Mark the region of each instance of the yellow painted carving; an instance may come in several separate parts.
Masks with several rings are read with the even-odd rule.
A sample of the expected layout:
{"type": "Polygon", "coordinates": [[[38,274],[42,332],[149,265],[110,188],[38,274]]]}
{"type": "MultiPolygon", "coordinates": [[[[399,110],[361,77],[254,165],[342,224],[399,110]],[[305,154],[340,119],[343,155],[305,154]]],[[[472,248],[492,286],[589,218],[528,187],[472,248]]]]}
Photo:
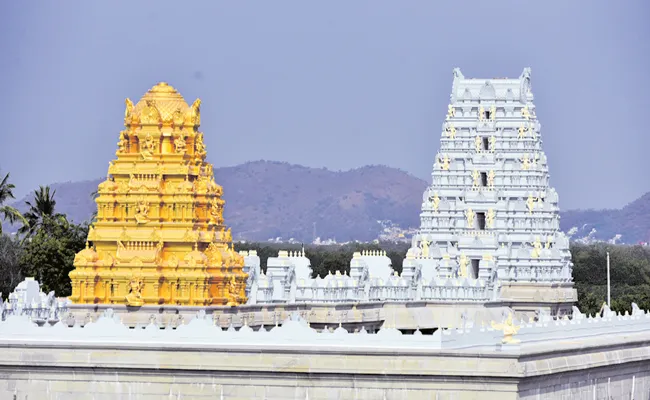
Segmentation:
{"type": "Polygon", "coordinates": [[[448,106],[448,112],[446,118],[447,119],[451,119],[449,118],[455,117],[455,109],[450,103],[448,106]]]}
{"type": "Polygon", "coordinates": [[[494,210],[495,209],[490,208],[487,213],[486,216],[486,220],[487,226],[488,228],[492,228],[494,224],[496,214],[494,210]]]}
{"type": "Polygon", "coordinates": [[[465,212],[467,223],[467,227],[469,228],[473,228],[473,224],[475,215],[475,212],[471,209],[473,208],[468,208],[465,212]]]}
{"type": "Polygon", "coordinates": [[[439,163],[442,170],[449,170],[450,168],[450,158],[447,156],[449,155],[439,156],[439,163]]]}
{"type": "Polygon", "coordinates": [[[492,321],[491,325],[493,329],[503,331],[504,336],[502,340],[502,344],[516,344],[521,341],[512,337],[520,331],[520,326],[516,326],[513,321],[512,313],[509,313],[507,318],[506,318],[505,322],[499,324],[492,321]]]}

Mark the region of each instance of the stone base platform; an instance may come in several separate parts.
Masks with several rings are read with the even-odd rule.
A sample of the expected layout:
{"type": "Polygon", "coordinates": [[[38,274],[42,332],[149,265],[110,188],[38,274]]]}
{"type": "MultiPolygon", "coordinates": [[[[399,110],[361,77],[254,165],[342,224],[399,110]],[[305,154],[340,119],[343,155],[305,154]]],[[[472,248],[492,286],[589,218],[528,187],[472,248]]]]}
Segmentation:
{"type": "MultiPolygon", "coordinates": [[[[214,323],[225,329],[231,325],[235,328],[247,325],[256,329],[263,325],[268,329],[280,323],[292,313],[297,313],[315,329],[334,328],[340,325],[351,331],[359,330],[363,327],[369,332],[377,331],[381,326],[385,326],[398,329],[405,333],[409,333],[418,329],[424,332],[431,332],[439,328],[460,328],[471,321],[475,326],[488,325],[493,321],[501,321],[505,312],[515,305],[515,312],[520,305],[514,301],[504,302],[470,303],[466,302],[450,303],[412,301],[400,302],[334,303],[330,304],[314,303],[242,305],[235,307],[214,306],[210,307],[175,306],[171,305],[132,307],[114,304],[82,305],[71,305],[67,324],[83,325],[90,321],[94,321],[109,308],[113,309],[124,324],[133,327],[142,327],[148,325],[153,319],[158,325],[174,327],[188,323],[202,310],[213,319],[214,323]]],[[[528,320],[541,308],[547,313],[556,315],[550,311],[560,309],[565,313],[571,314],[571,304],[556,308],[540,303],[521,308],[523,312],[518,317],[528,320]]]]}

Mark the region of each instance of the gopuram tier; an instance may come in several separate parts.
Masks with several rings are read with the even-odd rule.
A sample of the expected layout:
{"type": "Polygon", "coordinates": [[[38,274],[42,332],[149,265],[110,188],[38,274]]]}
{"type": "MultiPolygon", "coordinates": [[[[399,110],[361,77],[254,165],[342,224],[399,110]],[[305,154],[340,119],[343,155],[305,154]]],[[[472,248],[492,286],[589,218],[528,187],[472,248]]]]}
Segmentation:
{"type": "Polygon", "coordinates": [[[152,87],[135,106],[128,98],[124,118],[125,129],[120,132],[116,159],[109,163],[107,179],[98,185],[96,220],[89,230],[86,248],[77,254],[74,261],[75,268],[70,274],[72,285],[71,302],[78,304],[120,304],[135,307],[145,305],[237,305],[246,302],[245,289],[246,275],[243,271],[244,258],[233,250],[231,230],[224,225],[222,189],[214,180],[212,165],[206,162],[206,148],[200,128],[200,102],[198,98],[190,107],[174,88],[164,82],[152,87]]]}
{"type": "Polygon", "coordinates": [[[559,229],[558,193],[550,187],[547,159],[542,149],[541,125],[537,118],[530,80],[530,69],[526,68],[518,79],[467,79],[457,67],[454,72],[451,100],[443,126],[439,152],[436,156],[432,174],[432,184],[424,191],[419,233],[414,236],[404,267],[406,274],[419,274],[424,279],[464,279],[484,281],[494,288],[494,299],[521,311],[532,311],[543,307],[554,312],[569,312],[577,297],[572,280],[572,265],[568,239],[559,229]]]}

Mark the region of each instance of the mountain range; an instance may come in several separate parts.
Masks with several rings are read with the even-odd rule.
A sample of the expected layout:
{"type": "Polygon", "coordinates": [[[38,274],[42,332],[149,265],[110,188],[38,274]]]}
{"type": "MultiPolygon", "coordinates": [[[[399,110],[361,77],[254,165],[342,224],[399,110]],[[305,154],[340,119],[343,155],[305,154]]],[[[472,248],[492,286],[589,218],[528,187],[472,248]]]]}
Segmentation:
{"type": "MultiPolygon", "coordinates": [[[[394,227],[405,229],[418,228],[422,194],[428,183],[402,170],[380,165],[367,166],[347,171],[333,171],[323,168],[313,168],[281,162],[255,161],[231,167],[214,168],[215,179],[224,189],[225,209],[223,214],[227,224],[232,227],[234,239],[254,241],[264,241],[277,238],[311,242],[317,237],[343,242],[352,240],[367,241],[376,239],[386,227],[386,221],[391,221],[394,227]]],[[[650,236],[650,192],[620,210],[569,210],[561,213],[561,229],[566,232],[571,230],[574,238],[608,240],[620,233],[620,242],[629,243],[647,241],[650,236]]],[[[67,215],[70,220],[80,222],[87,220],[96,208],[91,194],[103,179],[50,184],[55,191],[56,211],[67,215]]],[[[21,211],[26,211],[25,198],[13,204],[21,211]]]]}

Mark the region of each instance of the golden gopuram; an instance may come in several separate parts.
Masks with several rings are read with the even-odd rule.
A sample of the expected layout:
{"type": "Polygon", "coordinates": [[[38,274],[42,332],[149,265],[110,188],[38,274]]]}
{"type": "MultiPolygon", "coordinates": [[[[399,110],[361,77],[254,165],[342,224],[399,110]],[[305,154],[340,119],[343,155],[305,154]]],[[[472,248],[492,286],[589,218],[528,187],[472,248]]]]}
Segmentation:
{"type": "Polygon", "coordinates": [[[245,274],[242,270],[244,259],[233,250],[231,230],[224,225],[222,187],[215,183],[212,165],[206,162],[206,149],[200,127],[200,98],[190,106],[174,88],[166,83],[159,83],[148,91],[136,105],[127,99],[124,119],[125,129],[120,132],[116,160],[109,163],[107,178],[98,187],[96,220],[89,230],[86,248],[77,254],[74,261],[75,268],[70,274],[72,285],[71,302],[78,304],[124,304],[132,306],[171,304],[192,306],[215,305],[237,305],[245,302],[245,274]]]}

